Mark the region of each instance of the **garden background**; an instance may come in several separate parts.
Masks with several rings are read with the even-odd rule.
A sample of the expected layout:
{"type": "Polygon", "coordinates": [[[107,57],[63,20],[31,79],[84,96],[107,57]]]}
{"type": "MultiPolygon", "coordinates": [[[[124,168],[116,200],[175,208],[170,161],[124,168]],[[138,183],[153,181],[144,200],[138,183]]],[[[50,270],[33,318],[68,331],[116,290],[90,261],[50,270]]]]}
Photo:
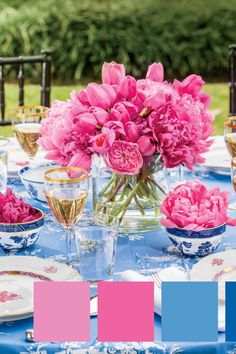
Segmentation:
{"type": "MultiPolygon", "coordinates": [[[[228,87],[228,45],[236,42],[236,0],[193,0],[85,0],[0,0],[0,56],[11,56],[39,54],[41,50],[47,48],[51,50],[53,61],[53,70],[52,99],[66,99],[72,89],[79,89],[84,86],[90,81],[99,80],[102,62],[113,60],[124,64],[128,72],[137,77],[144,75],[148,65],[155,61],[161,61],[165,68],[165,72],[167,80],[180,79],[191,73],[199,73],[208,83],[205,90],[212,96],[211,110],[216,111],[217,117],[215,123],[217,135],[222,133],[223,119],[228,113],[229,98],[228,87]]],[[[25,104],[37,104],[39,100],[39,88],[36,84],[39,76],[39,67],[25,66],[27,80],[25,104]]],[[[13,69],[7,73],[7,81],[11,83],[6,86],[7,114],[10,118],[10,109],[17,104],[17,86],[14,82],[17,72],[13,69]]],[[[0,135],[11,135],[10,127],[5,128],[0,127],[0,135]]]]}

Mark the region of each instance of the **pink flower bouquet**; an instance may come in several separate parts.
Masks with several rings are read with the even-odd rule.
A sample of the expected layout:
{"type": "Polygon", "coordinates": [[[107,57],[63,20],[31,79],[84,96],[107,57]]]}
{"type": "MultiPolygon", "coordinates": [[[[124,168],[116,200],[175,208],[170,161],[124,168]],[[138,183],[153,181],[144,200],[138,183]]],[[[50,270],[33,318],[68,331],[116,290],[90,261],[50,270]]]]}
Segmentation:
{"type": "Polygon", "coordinates": [[[201,154],[207,151],[211,143],[209,137],[213,130],[212,122],[213,117],[207,110],[210,102],[209,95],[200,91],[205,83],[199,75],[190,75],[181,82],[175,79],[173,83],[164,82],[164,71],[160,62],[149,65],[145,79],[138,80],[125,73],[124,65],[113,62],[103,64],[102,71],[102,84],[91,83],[84,89],[79,92],[72,92],[70,99],[65,102],[55,101],[47,113],[47,118],[42,122],[41,135],[39,142],[43,149],[47,151],[46,157],[59,165],[78,166],[90,170],[94,154],[101,156],[109,169],[113,172],[112,180],[99,196],[102,205],[98,209],[103,209],[104,204],[112,206],[111,212],[122,220],[127,209],[134,203],[141,215],[145,215],[144,202],[152,206],[156,205],[160,193],[158,184],[152,174],[162,166],[170,168],[184,164],[188,169],[193,169],[194,165],[204,161],[201,154]],[[120,202],[117,208],[117,197],[120,202]]]}

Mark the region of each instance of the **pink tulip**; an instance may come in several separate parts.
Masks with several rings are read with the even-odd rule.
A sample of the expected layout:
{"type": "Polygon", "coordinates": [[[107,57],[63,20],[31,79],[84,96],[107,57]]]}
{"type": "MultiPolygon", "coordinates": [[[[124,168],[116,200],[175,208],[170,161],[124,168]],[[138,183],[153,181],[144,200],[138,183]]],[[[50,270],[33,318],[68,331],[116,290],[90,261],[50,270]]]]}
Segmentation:
{"type": "Polygon", "coordinates": [[[99,126],[103,126],[105,123],[109,121],[110,117],[109,113],[105,110],[101,108],[97,107],[91,107],[89,111],[95,118],[96,119],[99,126]]]}
{"type": "Polygon", "coordinates": [[[136,142],[140,135],[140,129],[138,125],[134,122],[131,121],[124,124],[125,135],[124,136],[124,140],[131,142],[136,142]]]}
{"type": "Polygon", "coordinates": [[[78,167],[82,168],[88,171],[90,171],[91,167],[91,163],[92,161],[91,156],[87,154],[83,151],[78,151],[70,160],[67,166],[78,167]]]}
{"type": "Polygon", "coordinates": [[[90,104],[90,102],[87,91],[83,89],[84,90],[82,90],[77,94],[77,98],[80,102],[81,104],[89,106],[90,104]]]}
{"type": "Polygon", "coordinates": [[[113,61],[110,63],[105,62],[102,67],[102,83],[105,84],[114,85],[118,85],[120,82],[125,76],[125,69],[124,65],[116,63],[116,62],[113,61]]]}
{"type": "Polygon", "coordinates": [[[176,79],[174,82],[173,87],[178,90],[179,93],[182,94],[187,93],[193,96],[196,96],[202,88],[205,82],[204,81],[201,76],[193,74],[185,78],[182,82],[178,82],[176,79]]]}
{"type": "Polygon", "coordinates": [[[87,90],[88,99],[91,106],[96,106],[100,108],[107,109],[111,108],[113,106],[117,99],[117,95],[113,87],[109,85],[105,84],[101,85],[94,83],[92,83],[88,85],[87,90]]]}
{"type": "Polygon", "coordinates": [[[115,138],[116,136],[114,131],[107,128],[103,128],[101,133],[97,135],[91,139],[92,145],[91,149],[93,152],[102,154],[107,152],[112,145],[115,140],[115,138]]]}
{"type": "Polygon", "coordinates": [[[149,156],[153,155],[156,149],[156,147],[154,143],[152,142],[150,137],[142,135],[137,141],[137,143],[139,147],[140,151],[143,157],[144,156],[149,156]]]}
{"type": "Polygon", "coordinates": [[[131,120],[130,115],[127,109],[126,108],[125,104],[124,104],[120,102],[115,104],[110,113],[110,120],[117,121],[121,121],[119,122],[125,123],[131,120]]]}
{"type": "Polygon", "coordinates": [[[95,117],[92,114],[88,113],[84,113],[73,119],[74,126],[74,130],[75,128],[79,133],[83,133],[94,134],[97,125],[97,121],[95,117]]]}
{"type": "Polygon", "coordinates": [[[105,161],[108,167],[112,169],[112,171],[120,174],[129,175],[134,175],[138,174],[141,167],[142,167],[143,161],[142,155],[141,155],[137,144],[124,141],[115,141],[105,156],[105,161]]]}
{"type": "Polygon", "coordinates": [[[148,68],[147,74],[146,75],[146,79],[148,79],[152,81],[158,82],[162,82],[164,79],[164,71],[163,67],[161,63],[152,63],[148,68]]]}
{"type": "Polygon", "coordinates": [[[129,99],[129,100],[136,96],[137,92],[136,80],[131,76],[125,76],[121,81],[118,87],[118,93],[121,98],[129,99]]]}
{"type": "Polygon", "coordinates": [[[104,128],[107,128],[115,132],[116,138],[116,139],[120,138],[121,135],[125,135],[124,126],[122,122],[118,121],[107,121],[109,122],[105,123],[104,128]]]}

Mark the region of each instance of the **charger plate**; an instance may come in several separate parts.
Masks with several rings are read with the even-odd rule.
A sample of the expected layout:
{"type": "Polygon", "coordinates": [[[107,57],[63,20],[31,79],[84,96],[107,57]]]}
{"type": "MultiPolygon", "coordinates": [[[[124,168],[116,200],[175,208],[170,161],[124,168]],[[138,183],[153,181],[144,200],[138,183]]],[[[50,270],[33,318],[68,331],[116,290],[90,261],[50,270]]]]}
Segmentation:
{"type": "Polygon", "coordinates": [[[218,281],[218,297],[219,301],[225,301],[225,281],[236,281],[236,250],[224,251],[226,252],[215,253],[201,259],[198,263],[194,265],[189,273],[190,281],[218,281]]]}
{"type": "Polygon", "coordinates": [[[0,322],[13,321],[28,318],[33,316],[33,285],[35,281],[82,281],[82,279],[78,272],[64,264],[56,262],[52,260],[28,256],[8,256],[6,257],[0,257],[0,322]]]}

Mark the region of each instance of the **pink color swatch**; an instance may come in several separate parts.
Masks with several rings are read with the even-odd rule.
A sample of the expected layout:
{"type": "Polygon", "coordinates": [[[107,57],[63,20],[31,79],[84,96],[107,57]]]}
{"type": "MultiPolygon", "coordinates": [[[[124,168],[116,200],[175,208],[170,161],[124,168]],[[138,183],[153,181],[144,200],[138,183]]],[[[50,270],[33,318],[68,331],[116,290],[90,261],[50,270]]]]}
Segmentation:
{"type": "Polygon", "coordinates": [[[118,342],[137,341],[154,341],[154,287],[153,282],[100,282],[98,285],[98,341],[118,342]]]}
{"type": "Polygon", "coordinates": [[[89,283],[83,282],[34,282],[34,335],[35,341],[45,342],[68,341],[90,341],[90,292],[89,283]]]}

